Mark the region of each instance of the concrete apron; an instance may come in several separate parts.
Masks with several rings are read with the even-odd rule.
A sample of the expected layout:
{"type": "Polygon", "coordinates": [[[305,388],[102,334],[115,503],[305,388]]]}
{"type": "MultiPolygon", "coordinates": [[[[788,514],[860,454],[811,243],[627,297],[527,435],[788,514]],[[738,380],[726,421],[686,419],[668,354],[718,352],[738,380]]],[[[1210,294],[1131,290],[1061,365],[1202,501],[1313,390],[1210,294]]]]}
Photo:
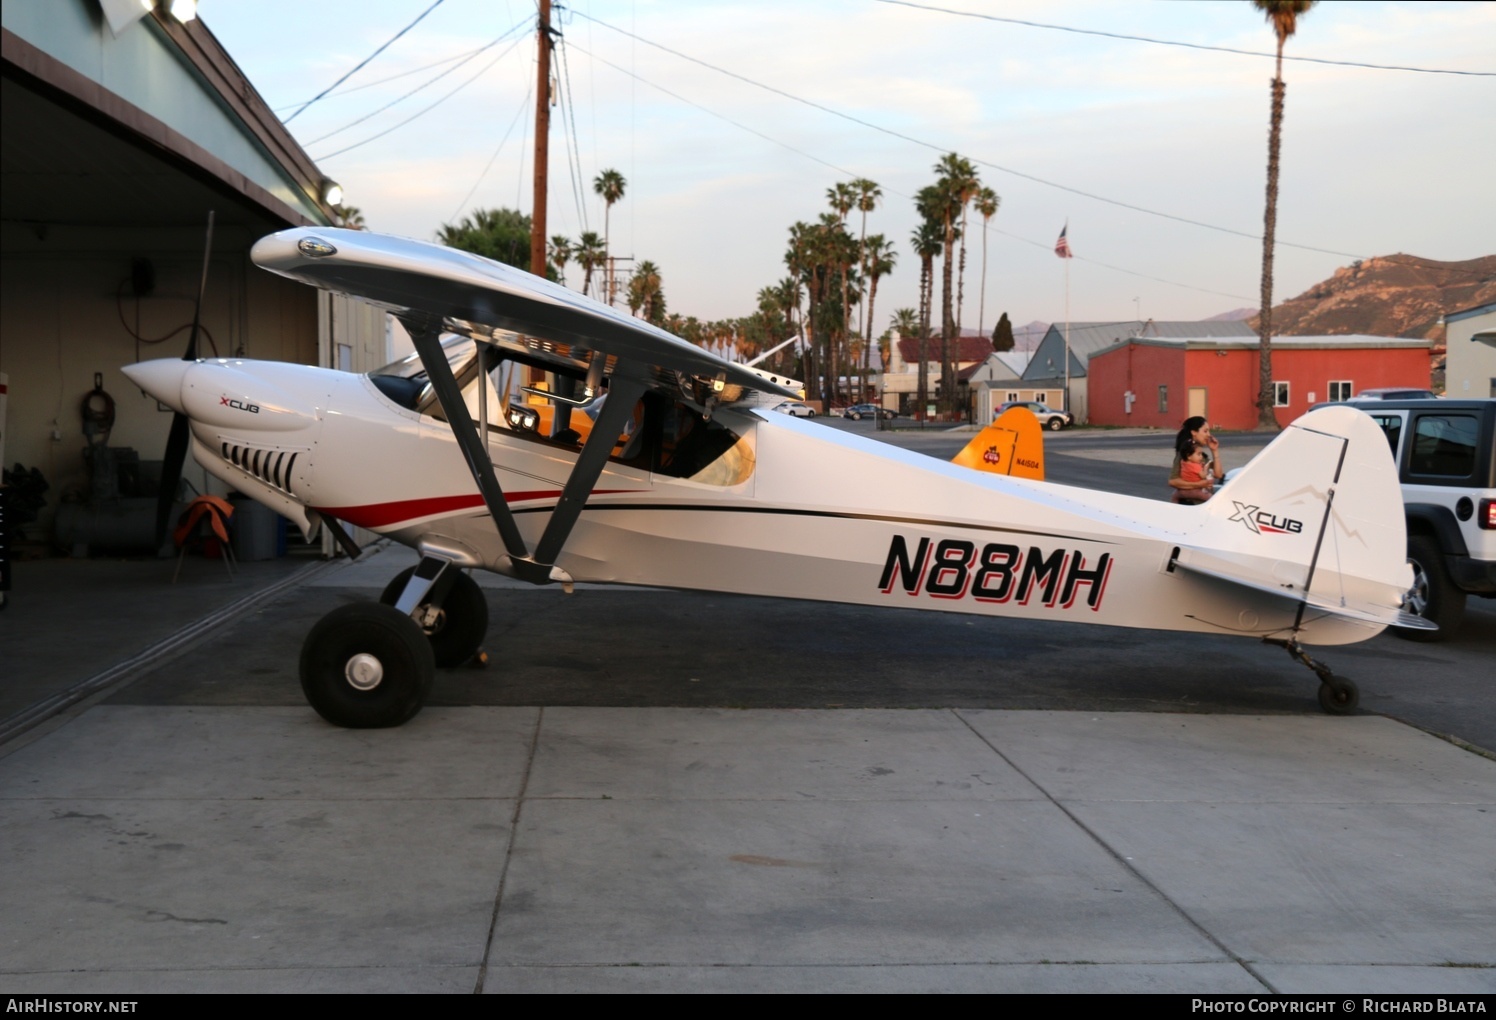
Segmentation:
{"type": "Polygon", "coordinates": [[[430,708],[402,729],[358,732],[330,728],[305,708],[98,705],[0,759],[0,971],[8,988],[30,992],[285,991],[823,991],[1496,992],[1496,764],[1384,717],[1276,717],[962,710],[751,710],[648,708],[430,708]]]}

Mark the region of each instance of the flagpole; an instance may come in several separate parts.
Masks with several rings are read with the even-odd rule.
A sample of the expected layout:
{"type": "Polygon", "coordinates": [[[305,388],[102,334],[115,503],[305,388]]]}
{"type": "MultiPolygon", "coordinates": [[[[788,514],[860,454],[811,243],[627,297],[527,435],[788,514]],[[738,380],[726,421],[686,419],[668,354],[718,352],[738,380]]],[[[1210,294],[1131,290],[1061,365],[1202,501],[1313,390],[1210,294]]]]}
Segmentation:
{"type": "Polygon", "coordinates": [[[1070,327],[1069,286],[1069,260],[1073,257],[1068,241],[1068,217],[1055,245],[1055,255],[1065,261],[1065,324],[1063,333],[1064,349],[1064,385],[1062,410],[1070,414],[1070,372],[1069,368],[1070,350],[1069,336],[1070,327]]]}
{"type": "MultiPolygon", "coordinates": [[[[1069,412],[1069,401],[1070,373],[1069,369],[1070,349],[1069,339],[1070,325],[1069,286],[1069,268],[1070,258],[1068,254],[1063,260],[1065,268],[1065,317],[1064,348],[1065,378],[1063,411],[1069,412]]],[[[1068,219],[1065,230],[1068,235],[1068,219]]]]}

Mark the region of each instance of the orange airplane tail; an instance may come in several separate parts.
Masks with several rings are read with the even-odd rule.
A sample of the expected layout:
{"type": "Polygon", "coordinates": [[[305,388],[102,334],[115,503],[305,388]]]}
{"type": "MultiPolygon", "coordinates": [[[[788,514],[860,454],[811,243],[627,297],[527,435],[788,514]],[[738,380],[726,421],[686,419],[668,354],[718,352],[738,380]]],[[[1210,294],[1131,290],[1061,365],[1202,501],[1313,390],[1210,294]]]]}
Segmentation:
{"type": "Polygon", "coordinates": [[[961,451],[953,458],[952,463],[978,470],[1042,481],[1044,477],[1043,432],[1037,417],[1025,407],[1013,407],[1002,414],[983,430],[961,451]]]}

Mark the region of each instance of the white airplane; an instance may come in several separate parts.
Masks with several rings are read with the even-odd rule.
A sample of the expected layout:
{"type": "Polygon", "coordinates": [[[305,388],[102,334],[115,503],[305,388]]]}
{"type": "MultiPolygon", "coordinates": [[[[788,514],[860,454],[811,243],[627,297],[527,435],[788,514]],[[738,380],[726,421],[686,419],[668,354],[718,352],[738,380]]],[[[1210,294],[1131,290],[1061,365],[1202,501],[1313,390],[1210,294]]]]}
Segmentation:
{"type": "Polygon", "coordinates": [[[446,247],[351,230],[299,228],[264,237],[251,251],[257,265],[295,280],[367,299],[397,315],[413,336],[416,355],[370,374],[234,359],[150,361],[124,369],[141,388],[186,418],[196,459],[219,479],[297,523],[308,538],[325,525],[356,555],[341,522],[366,528],[419,550],[420,564],[392,580],[380,602],[341,606],[315,624],[303,646],[299,675],[310,705],[335,725],[398,726],[419,711],[439,666],[457,665],[477,653],[487,628],[487,603],[467,569],[489,570],[539,584],[618,583],[1247,637],[1280,645],[1317,673],[1321,706],[1340,714],[1357,707],[1357,687],[1307,655],[1302,646],[1362,642],[1389,625],[1430,626],[1400,609],[1410,584],[1401,498],[1386,439],[1367,415],[1349,407],[1328,407],[1300,418],[1203,506],[1183,506],[972,470],[766,409],[792,391],[781,376],[721,359],[632,317],[519,270],[446,247]]]}

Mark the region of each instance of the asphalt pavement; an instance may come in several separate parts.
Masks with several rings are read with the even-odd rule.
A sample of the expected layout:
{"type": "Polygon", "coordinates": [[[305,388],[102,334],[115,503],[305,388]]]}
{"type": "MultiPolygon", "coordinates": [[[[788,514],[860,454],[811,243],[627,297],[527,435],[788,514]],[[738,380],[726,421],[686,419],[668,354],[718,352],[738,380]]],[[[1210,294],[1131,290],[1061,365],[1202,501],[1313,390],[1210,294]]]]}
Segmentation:
{"type": "MultiPolygon", "coordinates": [[[[1362,685],[1362,711],[1339,719],[1317,710],[1314,676],[1279,651],[1240,641],[702,594],[580,586],[574,596],[482,576],[491,614],[489,668],[441,670],[428,708],[399,730],[349,731],[328,726],[304,705],[296,677],[296,653],[309,624],[339,603],[374,597],[411,554],[380,546],[356,562],[263,564],[232,582],[199,561],[185,590],[151,564],[50,561],[24,566],[0,626],[0,838],[0,986],[13,992],[302,991],[1087,991],[1496,994],[1496,736],[1488,672],[1496,652],[1496,614],[1474,601],[1462,632],[1436,646],[1385,637],[1325,653],[1362,685]]],[[[1051,478],[1124,490],[1163,488],[1150,438],[1075,433],[1049,442],[1051,478]]],[[[908,438],[952,452],[961,437],[908,438]]]]}

